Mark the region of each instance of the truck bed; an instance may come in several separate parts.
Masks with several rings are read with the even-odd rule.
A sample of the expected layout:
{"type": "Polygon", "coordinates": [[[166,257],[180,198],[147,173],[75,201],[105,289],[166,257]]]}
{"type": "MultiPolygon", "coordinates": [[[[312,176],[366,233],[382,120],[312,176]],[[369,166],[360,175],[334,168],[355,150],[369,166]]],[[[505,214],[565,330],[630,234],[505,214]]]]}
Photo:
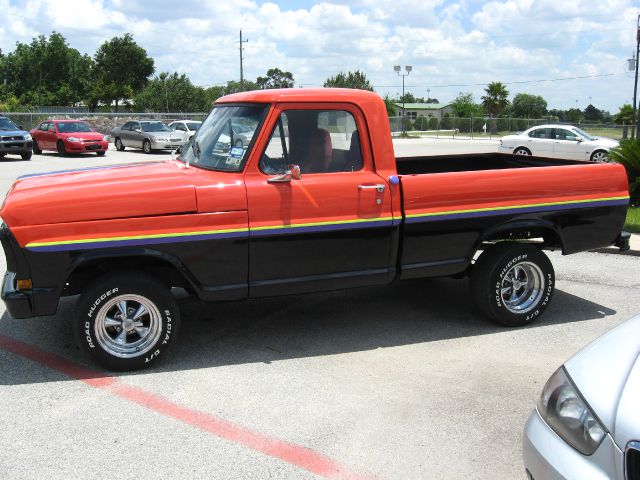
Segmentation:
{"type": "Polygon", "coordinates": [[[486,170],[498,170],[516,168],[541,167],[586,164],[583,161],[515,155],[491,152],[493,153],[462,154],[430,156],[396,157],[397,170],[400,175],[429,174],[431,173],[460,172],[486,170]]]}

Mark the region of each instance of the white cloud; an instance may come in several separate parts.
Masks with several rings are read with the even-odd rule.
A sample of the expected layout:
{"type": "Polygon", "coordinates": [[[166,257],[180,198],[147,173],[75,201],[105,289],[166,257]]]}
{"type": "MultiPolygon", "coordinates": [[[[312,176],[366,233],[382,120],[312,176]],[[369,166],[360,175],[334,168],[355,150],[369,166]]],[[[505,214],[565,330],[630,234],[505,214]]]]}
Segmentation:
{"type": "Polygon", "coordinates": [[[141,0],[58,0],[54,3],[37,0],[0,0],[0,9],[9,21],[0,23],[0,47],[5,53],[13,49],[16,41],[29,42],[33,36],[59,30],[74,48],[92,55],[100,44],[111,37],[130,32],[156,61],[156,71],[176,71],[187,74],[197,85],[219,84],[239,77],[238,30],[250,41],[244,45],[245,77],[254,79],[273,66],[293,72],[297,85],[322,85],[325,79],[341,70],[363,70],[380,93],[398,93],[402,82],[393,71],[393,64],[411,64],[414,70],[406,80],[408,90],[419,96],[425,96],[429,87],[431,96],[449,102],[461,91],[470,91],[479,99],[484,85],[491,81],[515,82],[573,76],[617,74],[603,78],[539,83],[512,83],[507,86],[512,94],[524,91],[544,95],[551,107],[567,108],[575,105],[576,98],[585,107],[590,95],[596,106],[614,111],[632,95],[632,78],[623,71],[625,61],[635,45],[635,21],[640,10],[633,0],[609,0],[598,2],[583,0],[496,0],[484,3],[471,0],[358,0],[346,4],[331,0],[318,2],[307,7],[286,8],[276,1],[240,0],[229,2],[212,2],[205,0],[159,0],[150,4],[141,0]]]}

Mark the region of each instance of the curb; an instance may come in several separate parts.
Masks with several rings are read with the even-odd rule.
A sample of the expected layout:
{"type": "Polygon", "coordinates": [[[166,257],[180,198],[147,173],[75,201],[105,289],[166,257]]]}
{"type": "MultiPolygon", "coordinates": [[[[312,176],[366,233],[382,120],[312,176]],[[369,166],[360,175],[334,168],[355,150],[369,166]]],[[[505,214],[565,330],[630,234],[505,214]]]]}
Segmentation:
{"type": "Polygon", "coordinates": [[[591,252],[623,255],[630,256],[636,256],[640,257],[640,234],[631,233],[630,242],[630,248],[628,251],[622,252],[616,247],[609,247],[592,250],[591,252]]]}

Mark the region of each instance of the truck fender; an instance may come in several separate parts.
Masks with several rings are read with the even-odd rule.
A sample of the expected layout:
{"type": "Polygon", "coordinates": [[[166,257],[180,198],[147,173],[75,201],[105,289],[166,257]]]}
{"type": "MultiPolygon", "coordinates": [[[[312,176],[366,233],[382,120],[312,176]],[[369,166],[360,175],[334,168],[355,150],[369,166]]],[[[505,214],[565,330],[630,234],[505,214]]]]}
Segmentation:
{"type": "Polygon", "coordinates": [[[564,252],[564,243],[563,238],[556,225],[551,222],[540,219],[516,219],[490,227],[480,236],[473,250],[472,255],[480,248],[482,243],[487,241],[504,239],[523,240],[543,237],[545,246],[551,246],[560,247],[564,252]]]}

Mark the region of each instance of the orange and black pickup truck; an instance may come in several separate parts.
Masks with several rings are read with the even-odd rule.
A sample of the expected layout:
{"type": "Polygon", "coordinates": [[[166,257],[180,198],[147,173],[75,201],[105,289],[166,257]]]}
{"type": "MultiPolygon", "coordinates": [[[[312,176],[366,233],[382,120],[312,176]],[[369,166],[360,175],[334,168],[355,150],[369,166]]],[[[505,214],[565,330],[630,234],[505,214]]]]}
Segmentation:
{"type": "Polygon", "coordinates": [[[172,287],[182,288],[205,303],[375,285],[416,277],[470,275],[470,292],[482,313],[494,321],[510,326],[525,325],[538,319],[552,299],[555,283],[553,267],[542,249],[557,249],[566,254],[612,245],[628,249],[628,234],[622,231],[628,200],[627,178],[623,166],[495,154],[449,157],[395,158],[385,103],[375,93],[343,89],[290,89],[239,93],[217,99],[209,116],[177,158],[166,161],[41,174],[18,178],[8,193],[0,211],[2,244],[8,261],[1,294],[13,318],[54,314],[61,296],[80,294],[75,325],[78,341],[95,360],[112,369],[132,369],[155,363],[175,340],[181,317],[172,287]]]}

